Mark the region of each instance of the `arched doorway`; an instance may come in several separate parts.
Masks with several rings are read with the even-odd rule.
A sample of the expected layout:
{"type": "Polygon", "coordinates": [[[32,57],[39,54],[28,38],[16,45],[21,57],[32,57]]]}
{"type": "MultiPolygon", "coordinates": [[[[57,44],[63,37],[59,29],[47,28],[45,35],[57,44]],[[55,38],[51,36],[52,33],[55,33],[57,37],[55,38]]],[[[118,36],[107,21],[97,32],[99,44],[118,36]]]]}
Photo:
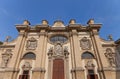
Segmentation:
{"type": "Polygon", "coordinates": [[[64,79],[64,60],[60,59],[56,59],[54,60],[53,61],[53,74],[52,79],[64,79]]]}

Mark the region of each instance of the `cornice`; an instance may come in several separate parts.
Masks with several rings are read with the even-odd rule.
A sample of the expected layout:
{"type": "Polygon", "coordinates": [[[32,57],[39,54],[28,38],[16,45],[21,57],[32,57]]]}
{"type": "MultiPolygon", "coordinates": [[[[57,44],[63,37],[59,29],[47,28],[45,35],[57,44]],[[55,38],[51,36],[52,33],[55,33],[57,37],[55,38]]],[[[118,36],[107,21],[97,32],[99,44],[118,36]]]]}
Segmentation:
{"type": "Polygon", "coordinates": [[[112,47],[116,46],[116,44],[102,44],[102,47],[112,47]]]}
{"type": "Polygon", "coordinates": [[[17,30],[20,32],[20,30],[25,30],[26,31],[30,29],[30,25],[22,25],[19,24],[15,25],[17,30]]]}
{"type": "Polygon", "coordinates": [[[96,30],[99,31],[102,25],[103,24],[90,24],[86,27],[90,30],[94,29],[98,29],[96,30]]]}
{"type": "Polygon", "coordinates": [[[0,45],[0,48],[6,48],[15,47],[15,45],[0,45]]]}

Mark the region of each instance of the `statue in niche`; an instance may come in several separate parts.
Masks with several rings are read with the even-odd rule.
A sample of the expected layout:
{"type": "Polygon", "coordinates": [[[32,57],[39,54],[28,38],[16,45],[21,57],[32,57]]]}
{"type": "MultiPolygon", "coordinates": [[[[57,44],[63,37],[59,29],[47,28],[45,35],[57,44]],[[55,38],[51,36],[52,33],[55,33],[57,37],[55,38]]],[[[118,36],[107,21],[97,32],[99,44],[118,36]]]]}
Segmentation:
{"type": "Polygon", "coordinates": [[[2,67],[7,67],[8,62],[12,56],[12,55],[11,51],[12,53],[11,49],[7,49],[5,53],[2,54],[2,67]]]}
{"type": "Polygon", "coordinates": [[[55,55],[62,55],[63,53],[62,45],[59,43],[58,42],[55,46],[55,47],[54,51],[55,49],[55,55]]]}
{"type": "Polygon", "coordinates": [[[115,66],[115,53],[112,52],[112,49],[108,48],[106,49],[106,53],[104,53],[105,57],[108,59],[110,66],[115,66]]]}
{"type": "Polygon", "coordinates": [[[31,49],[32,50],[36,49],[37,45],[37,40],[35,38],[31,37],[27,42],[27,46],[26,44],[27,49],[31,49]]]}
{"type": "Polygon", "coordinates": [[[89,39],[86,38],[88,37],[83,37],[80,41],[80,45],[83,50],[89,50],[91,48],[91,44],[89,39]]]}

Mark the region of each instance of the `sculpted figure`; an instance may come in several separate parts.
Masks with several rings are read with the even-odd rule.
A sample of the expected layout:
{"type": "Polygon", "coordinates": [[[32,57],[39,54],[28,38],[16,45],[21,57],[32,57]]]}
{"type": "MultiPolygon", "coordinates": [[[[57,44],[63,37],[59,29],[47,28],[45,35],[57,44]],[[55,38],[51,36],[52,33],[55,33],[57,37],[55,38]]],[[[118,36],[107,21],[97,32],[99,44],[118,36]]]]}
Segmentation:
{"type": "Polygon", "coordinates": [[[110,66],[114,66],[115,64],[115,53],[112,52],[112,49],[108,48],[107,47],[105,55],[109,62],[110,66]]]}
{"type": "Polygon", "coordinates": [[[57,42],[57,45],[55,45],[55,54],[58,55],[62,55],[63,52],[62,47],[59,42],[58,44],[57,42]]]}

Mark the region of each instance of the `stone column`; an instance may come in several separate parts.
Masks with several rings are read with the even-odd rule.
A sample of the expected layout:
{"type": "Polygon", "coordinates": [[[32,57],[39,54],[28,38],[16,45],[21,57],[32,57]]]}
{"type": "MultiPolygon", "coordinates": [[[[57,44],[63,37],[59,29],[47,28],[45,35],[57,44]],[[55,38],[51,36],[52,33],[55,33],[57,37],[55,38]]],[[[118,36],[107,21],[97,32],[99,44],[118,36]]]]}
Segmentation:
{"type": "Polygon", "coordinates": [[[11,60],[12,60],[10,63],[10,68],[14,68],[12,70],[17,72],[12,74],[14,75],[10,78],[12,79],[16,79],[17,77],[18,72],[19,68],[20,61],[23,50],[25,42],[26,37],[25,36],[26,33],[25,30],[21,30],[17,39],[17,40],[14,52],[13,56],[11,60]]]}
{"type": "Polygon", "coordinates": [[[46,44],[47,40],[46,37],[46,33],[44,29],[43,29],[41,30],[40,31],[40,36],[38,42],[38,46],[36,52],[37,50],[36,56],[35,67],[34,71],[35,69],[33,76],[32,75],[33,79],[35,78],[38,79],[44,79],[44,75],[45,71],[44,73],[40,71],[43,70],[45,70],[44,66],[45,68],[45,60],[46,56],[45,58],[46,52],[45,48],[46,50],[46,44]],[[40,70],[40,69],[41,69],[41,70],[40,70]]]}
{"type": "Polygon", "coordinates": [[[92,29],[91,33],[91,37],[94,49],[94,52],[95,54],[98,67],[98,71],[100,78],[101,79],[106,79],[104,74],[103,67],[104,62],[103,64],[104,60],[101,59],[105,59],[102,57],[104,56],[100,54],[103,53],[101,43],[100,44],[101,40],[100,42],[100,37],[99,37],[97,29],[92,29]]]}
{"type": "Polygon", "coordinates": [[[80,57],[80,48],[79,50],[80,45],[79,47],[78,33],[76,29],[72,29],[72,33],[71,42],[71,46],[72,50],[71,48],[72,53],[71,51],[72,60],[73,68],[72,66],[72,71],[73,79],[79,79],[80,77],[78,72],[76,72],[76,68],[80,67],[80,63],[83,64],[79,61],[81,60],[80,57]]]}

